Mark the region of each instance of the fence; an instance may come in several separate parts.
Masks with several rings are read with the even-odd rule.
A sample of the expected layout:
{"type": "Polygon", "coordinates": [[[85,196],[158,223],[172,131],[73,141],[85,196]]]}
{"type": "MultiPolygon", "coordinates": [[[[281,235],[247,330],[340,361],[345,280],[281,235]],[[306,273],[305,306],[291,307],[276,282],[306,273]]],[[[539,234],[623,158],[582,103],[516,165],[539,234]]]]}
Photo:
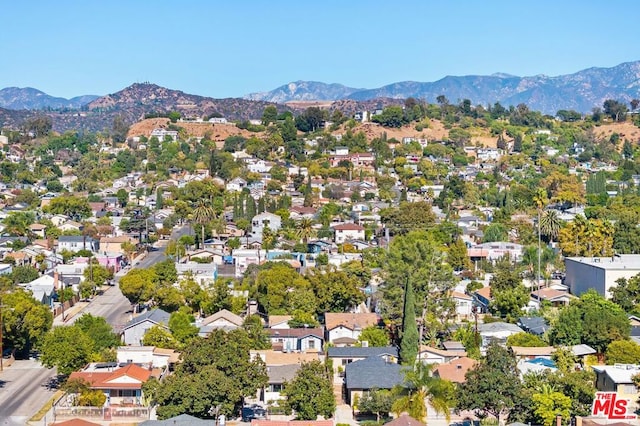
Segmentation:
{"type": "Polygon", "coordinates": [[[101,420],[148,420],[150,417],[150,408],[146,407],[58,407],[54,406],[53,411],[55,421],[74,418],[101,420]]]}

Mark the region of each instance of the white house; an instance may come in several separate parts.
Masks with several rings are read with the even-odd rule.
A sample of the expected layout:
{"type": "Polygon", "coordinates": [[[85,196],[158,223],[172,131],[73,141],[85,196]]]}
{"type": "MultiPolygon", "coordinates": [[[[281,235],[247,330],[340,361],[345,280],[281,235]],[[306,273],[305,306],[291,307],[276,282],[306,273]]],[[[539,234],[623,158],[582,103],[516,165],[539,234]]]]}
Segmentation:
{"type": "Polygon", "coordinates": [[[486,323],[478,325],[478,331],[482,340],[481,347],[481,351],[486,350],[487,346],[493,341],[505,345],[508,337],[514,334],[520,333],[524,331],[519,327],[517,325],[503,322],[495,322],[491,323],[486,323]]]}
{"type": "Polygon", "coordinates": [[[377,314],[373,313],[325,313],[325,328],[327,337],[327,341],[334,343],[339,339],[342,339],[337,343],[344,343],[351,344],[355,343],[358,339],[362,330],[367,327],[377,325],[380,321],[377,314]]]}
{"type": "Polygon", "coordinates": [[[88,250],[94,253],[99,253],[99,241],[92,238],[88,236],[63,236],[58,237],[58,251],[66,250],[72,252],[76,252],[82,250],[88,250]]]}
{"type": "Polygon", "coordinates": [[[285,352],[301,351],[303,352],[312,350],[321,351],[323,346],[323,332],[322,328],[291,328],[287,329],[282,328],[278,329],[265,329],[274,349],[280,349],[285,352]]]}
{"type": "Polygon", "coordinates": [[[472,316],[473,312],[473,298],[467,294],[453,291],[451,296],[456,305],[456,314],[459,319],[468,319],[472,316]]]}
{"type": "Polygon", "coordinates": [[[252,232],[257,235],[261,235],[264,227],[269,227],[273,232],[277,231],[281,228],[282,224],[281,217],[275,214],[267,212],[265,212],[257,215],[252,218],[251,222],[252,228],[252,232]]]}
{"type": "Polygon", "coordinates": [[[176,141],[178,136],[178,131],[166,130],[167,129],[157,128],[152,130],[150,137],[157,137],[160,142],[164,141],[166,137],[170,137],[172,141],[176,141]]]}
{"type": "Polygon", "coordinates": [[[337,244],[341,244],[348,240],[365,240],[365,228],[360,225],[352,223],[344,223],[333,226],[334,233],[334,240],[337,244]]]}
{"type": "Polygon", "coordinates": [[[466,351],[462,350],[449,350],[436,348],[429,346],[421,345],[418,354],[417,359],[423,363],[428,364],[440,364],[444,363],[449,362],[455,359],[466,356],[466,351]]]}
{"type": "Polygon", "coordinates": [[[247,181],[239,177],[237,177],[228,182],[225,187],[228,192],[241,192],[247,185],[247,181]]]}
{"type": "Polygon", "coordinates": [[[116,354],[118,363],[123,364],[135,363],[135,364],[148,366],[152,368],[167,368],[169,364],[177,362],[180,355],[173,350],[162,349],[151,346],[122,346],[117,348],[116,354]]]}

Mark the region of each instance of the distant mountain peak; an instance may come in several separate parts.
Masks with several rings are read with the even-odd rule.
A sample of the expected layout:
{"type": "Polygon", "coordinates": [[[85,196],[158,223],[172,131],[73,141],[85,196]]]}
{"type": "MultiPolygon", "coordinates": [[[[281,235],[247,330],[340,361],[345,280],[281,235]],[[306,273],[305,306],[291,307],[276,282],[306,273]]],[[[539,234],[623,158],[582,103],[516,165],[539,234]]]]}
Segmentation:
{"type": "Polygon", "coordinates": [[[335,83],[328,84],[323,82],[298,80],[281,86],[271,91],[265,92],[258,92],[249,94],[244,97],[246,99],[282,103],[292,101],[311,101],[315,100],[332,101],[346,98],[352,93],[356,91],[363,90],[345,86],[341,84],[335,83]]]}
{"type": "Polygon", "coordinates": [[[0,107],[15,110],[63,109],[61,108],[78,109],[99,96],[91,95],[85,95],[76,97],[69,99],[51,96],[37,89],[30,87],[8,87],[0,90],[0,107]]]}

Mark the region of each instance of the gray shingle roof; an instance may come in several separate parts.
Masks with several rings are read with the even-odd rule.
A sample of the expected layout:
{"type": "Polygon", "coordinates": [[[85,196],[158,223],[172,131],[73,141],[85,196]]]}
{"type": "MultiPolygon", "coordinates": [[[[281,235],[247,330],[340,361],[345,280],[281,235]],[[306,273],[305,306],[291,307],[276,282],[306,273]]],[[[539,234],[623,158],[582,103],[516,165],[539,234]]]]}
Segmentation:
{"type": "Polygon", "coordinates": [[[404,375],[399,364],[387,362],[383,357],[371,357],[366,359],[347,364],[345,370],[345,383],[347,389],[370,389],[374,388],[381,389],[390,389],[397,385],[402,383],[404,375]]]}
{"type": "Polygon", "coordinates": [[[170,314],[166,312],[161,309],[154,309],[145,312],[134,318],[125,325],[125,328],[129,328],[134,326],[147,320],[154,322],[158,324],[168,325],[170,314]]]}
{"type": "Polygon", "coordinates": [[[281,384],[285,382],[291,381],[295,376],[296,372],[300,369],[301,365],[299,364],[294,364],[290,365],[271,366],[267,367],[268,381],[269,384],[281,384]]]}
{"type": "Polygon", "coordinates": [[[390,355],[397,358],[398,356],[398,347],[389,346],[387,347],[332,347],[328,348],[328,357],[344,357],[361,358],[378,357],[384,355],[390,355]]]}

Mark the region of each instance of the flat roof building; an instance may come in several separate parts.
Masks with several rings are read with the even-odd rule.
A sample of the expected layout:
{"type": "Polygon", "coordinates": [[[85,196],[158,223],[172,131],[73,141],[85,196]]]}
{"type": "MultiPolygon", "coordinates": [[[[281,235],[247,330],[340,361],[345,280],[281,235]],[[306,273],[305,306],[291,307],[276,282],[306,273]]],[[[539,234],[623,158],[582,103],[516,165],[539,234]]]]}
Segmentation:
{"type": "Polygon", "coordinates": [[[571,257],[565,258],[565,263],[566,275],[564,284],[568,286],[572,294],[579,296],[590,289],[594,289],[601,295],[609,299],[611,295],[610,291],[612,287],[616,286],[616,281],[621,278],[628,279],[640,273],[640,255],[624,254],[607,257],[571,257]]]}

